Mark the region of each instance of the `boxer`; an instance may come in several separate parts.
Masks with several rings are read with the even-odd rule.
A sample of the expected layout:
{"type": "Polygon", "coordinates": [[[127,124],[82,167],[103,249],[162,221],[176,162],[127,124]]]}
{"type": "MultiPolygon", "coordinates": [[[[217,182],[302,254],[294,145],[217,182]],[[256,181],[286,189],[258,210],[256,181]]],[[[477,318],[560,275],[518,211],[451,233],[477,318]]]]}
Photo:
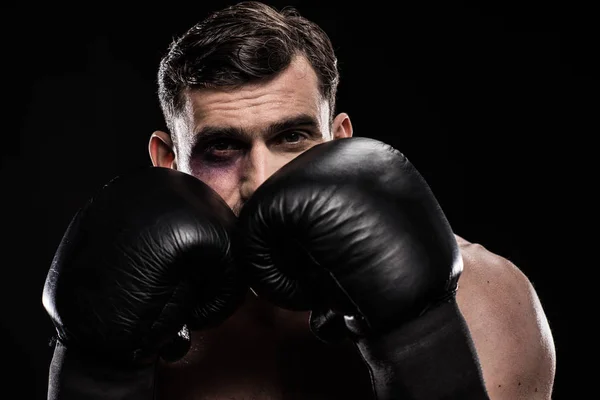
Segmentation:
{"type": "MultiPolygon", "coordinates": [[[[218,10],[174,40],[161,61],[158,74],[158,93],[167,128],[151,133],[148,148],[154,169],[170,169],[196,179],[214,192],[238,219],[220,239],[232,247],[234,261],[226,262],[214,250],[192,262],[191,271],[200,265],[236,279],[201,280],[191,278],[190,296],[183,299],[172,325],[160,332],[144,330],[153,323],[144,309],[113,295],[116,291],[155,294],[154,283],[173,288],[142,266],[163,265],[165,277],[171,276],[173,254],[162,260],[162,252],[141,251],[120,261],[103,277],[92,280],[102,295],[78,302],[62,301],[79,306],[64,319],[56,301],[47,301],[60,339],[50,377],[50,391],[58,398],[95,398],[93,393],[111,393],[111,382],[117,385],[112,398],[205,399],[333,399],[444,398],[551,399],[555,368],[554,340],[540,300],[528,278],[509,260],[455,234],[417,170],[401,154],[383,143],[355,137],[349,115],[335,109],[339,75],[336,56],[326,32],[293,9],[278,10],[258,2],[243,2],[218,10]],[[140,340],[145,350],[142,366],[121,363],[121,356],[106,361],[97,354],[125,354],[129,363],[133,339],[140,340]],[[198,299],[226,307],[207,307],[214,315],[200,320],[186,310],[198,307],[198,299]],[[119,335],[112,341],[90,335],[90,331],[136,332],[135,336],[119,335]],[[87,316],[99,312],[100,327],[88,324],[87,316]],[[93,359],[118,375],[99,373],[93,359]],[[239,293],[221,301],[220,291],[239,293]],[[133,327],[122,330],[124,320],[122,310],[133,327]],[[88,368],[68,368],[82,363],[85,358],[88,368]]],[[[48,285],[47,298],[62,298],[56,288],[86,287],[85,278],[53,272],[48,285]]],[[[153,222],[166,222],[165,239],[152,241],[158,249],[180,236],[160,210],[142,212],[153,222]]],[[[90,222],[85,231],[111,217],[112,206],[117,215],[132,212],[118,202],[130,196],[113,191],[111,206],[102,207],[105,216],[90,222]]],[[[105,268],[73,263],[73,258],[59,256],[53,268],[102,272],[105,268]]],[[[106,231],[113,248],[92,248],[90,260],[105,251],[119,255],[120,228],[106,231]]],[[[220,206],[210,202],[223,221],[212,221],[208,231],[231,224],[220,206]]],[[[172,193],[173,185],[157,178],[154,184],[172,193]]],[[[74,241],[81,244],[78,254],[87,252],[90,240],[74,241]]],[[[133,230],[143,238],[148,227],[135,224],[133,230]]],[[[82,233],[76,229],[66,236],[69,244],[82,233]]],[[[390,130],[400,129],[396,120],[390,118],[390,130]]],[[[152,304],[159,310],[164,297],[152,304]]]]}

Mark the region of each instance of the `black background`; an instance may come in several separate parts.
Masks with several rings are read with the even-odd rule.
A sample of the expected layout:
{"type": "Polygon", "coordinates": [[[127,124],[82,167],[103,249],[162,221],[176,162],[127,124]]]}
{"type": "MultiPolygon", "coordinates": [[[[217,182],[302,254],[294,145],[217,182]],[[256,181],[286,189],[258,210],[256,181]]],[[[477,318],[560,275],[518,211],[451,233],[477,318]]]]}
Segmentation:
{"type": "MultiPolygon", "coordinates": [[[[419,7],[381,2],[345,3],[269,2],[276,6],[293,5],[329,32],[338,54],[341,76],[338,109],[350,113],[356,135],[383,139],[403,151],[429,181],[457,233],[515,262],[534,284],[549,319],[557,349],[556,399],[586,398],[582,393],[595,392],[591,371],[584,361],[594,361],[592,335],[596,314],[592,289],[597,261],[592,257],[596,244],[596,137],[600,132],[598,124],[598,32],[591,6],[575,4],[485,2],[477,5],[463,2],[423,3],[419,7]]],[[[115,175],[136,166],[151,164],[146,146],[151,132],[165,127],[157,102],[155,79],[158,62],[170,41],[211,11],[233,2],[205,2],[186,3],[169,2],[136,8],[122,4],[88,3],[84,6],[3,6],[2,45],[2,147],[1,158],[2,238],[1,343],[3,354],[2,392],[17,391],[8,398],[39,399],[45,398],[52,327],[41,305],[41,291],[52,256],[73,213],[92,192],[115,175]]]]}

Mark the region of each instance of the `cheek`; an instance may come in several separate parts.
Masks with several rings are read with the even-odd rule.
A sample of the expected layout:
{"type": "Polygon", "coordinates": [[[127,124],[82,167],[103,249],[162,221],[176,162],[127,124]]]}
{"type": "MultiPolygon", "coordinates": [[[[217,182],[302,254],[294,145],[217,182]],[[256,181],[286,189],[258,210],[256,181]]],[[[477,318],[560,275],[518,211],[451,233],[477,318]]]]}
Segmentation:
{"type": "Polygon", "coordinates": [[[237,202],[239,195],[239,163],[233,163],[226,166],[208,166],[204,165],[200,166],[192,164],[190,174],[204,182],[220,195],[232,209],[237,202]]]}
{"type": "Polygon", "coordinates": [[[270,175],[278,170],[301,154],[301,153],[305,151],[294,153],[285,153],[279,156],[273,158],[269,164],[271,168],[270,175]]]}

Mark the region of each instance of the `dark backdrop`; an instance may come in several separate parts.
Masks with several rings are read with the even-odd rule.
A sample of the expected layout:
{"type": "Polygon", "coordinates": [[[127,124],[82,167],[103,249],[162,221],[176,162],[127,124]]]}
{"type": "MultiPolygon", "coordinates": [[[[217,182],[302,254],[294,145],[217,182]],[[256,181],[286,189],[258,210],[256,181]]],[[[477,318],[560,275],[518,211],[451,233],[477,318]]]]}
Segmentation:
{"type": "MultiPolygon", "coordinates": [[[[549,318],[557,348],[556,399],[579,398],[594,385],[590,371],[581,360],[593,360],[590,331],[596,315],[588,311],[594,295],[584,285],[593,283],[595,237],[595,138],[598,134],[598,33],[592,8],[534,3],[485,2],[486,6],[455,2],[417,7],[370,2],[348,5],[291,1],[270,4],[297,6],[303,14],[321,24],[329,33],[338,52],[341,77],[339,108],[352,116],[356,135],[383,139],[403,151],[431,183],[456,232],[515,262],[532,281],[549,318]]],[[[169,42],[211,10],[232,2],[207,1],[192,6],[169,2],[139,8],[88,4],[76,8],[41,6],[3,6],[1,87],[3,101],[1,169],[2,185],[2,318],[0,322],[5,371],[0,376],[3,391],[17,390],[13,398],[42,400],[45,396],[52,327],[41,306],[41,291],[52,256],[73,213],[92,192],[116,174],[137,166],[150,164],[146,145],[151,131],[164,127],[156,96],[155,77],[158,63],[169,42]]]]}

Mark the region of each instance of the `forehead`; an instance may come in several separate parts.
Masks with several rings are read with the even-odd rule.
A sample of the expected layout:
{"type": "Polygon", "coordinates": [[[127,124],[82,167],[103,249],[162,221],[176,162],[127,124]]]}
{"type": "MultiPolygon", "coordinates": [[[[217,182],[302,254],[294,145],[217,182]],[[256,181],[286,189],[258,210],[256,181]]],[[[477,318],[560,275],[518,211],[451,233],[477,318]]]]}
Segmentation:
{"type": "Polygon", "coordinates": [[[186,93],[186,109],[184,113],[181,128],[188,133],[198,132],[203,126],[229,126],[242,127],[247,130],[258,130],[286,117],[293,117],[300,114],[309,115],[321,124],[327,123],[329,116],[328,103],[319,93],[318,79],[315,72],[306,59],[302,57],[296,57],[289,67],[269,81],[244,85],[235,89],[211,88],[205,88],[197,90],[191,90],[186,93]]]}

